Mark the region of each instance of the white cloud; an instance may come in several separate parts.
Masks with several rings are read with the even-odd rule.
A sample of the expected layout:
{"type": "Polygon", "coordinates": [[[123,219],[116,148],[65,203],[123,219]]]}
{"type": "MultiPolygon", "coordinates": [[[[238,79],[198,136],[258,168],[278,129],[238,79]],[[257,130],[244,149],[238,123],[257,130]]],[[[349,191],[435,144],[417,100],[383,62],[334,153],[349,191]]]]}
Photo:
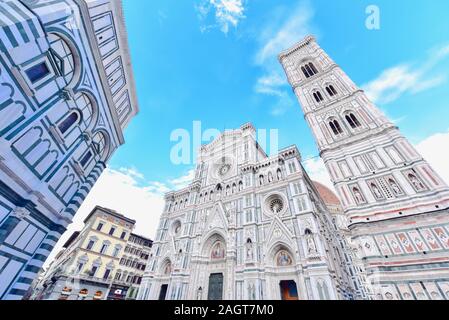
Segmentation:
{"type": "Polygon", "coordinates": [[[377,78],[362,86],[369,98],[376,103],[387,104],[396,100],[406,93],[415,94],[438,86],[442,84],[446,81],[446,76],[442,75],[437,75],[430,77],[426,77],[439,63],[449,56],[449,44],[436,50],[431,50],[427,59],[422,65],[418,66],[407,63],[400,64],[396,66],[384,70],[377,78]]]}
{"type": "Polygon", "coordinates": [[[257,53],[256,58],[256,63],[261,64],[265,64],[267,61],[277,57],[280,52],[292,46],[311,33],[311,28],[310,23],[315,13],[308,2],[301,2],[292,10],[288,10],[288,15],[280,21],[286,21],[277,26],[270,25],[265,28],[261,34],[261,38],[262,46],[257,53]]]}
{"type": "Polygon", "coordinates": [[[303,162],[306,171],[312,180],[316,181],[323,184],[328,187],[332,190],[335,190],[333,184],[326,168],[323,160],[319,157],[315,157],[307,159],[303,162]]]}
{"type": "Polygon", "coordinates": [[[442,133],[437,133],[427,138],[416,145],[417,149],[420,153],[429,163],[438,174],[449,184],[449,152],[446,150],[449,145],[449,131],[442,133]]]}
{"type": "Polygon", "coordinates": [[[264,75],[257,80],[255,87],[256,92],[263,94],[279,96],[283,95],[282,87],[288,84],[285,76],[277,72],[272,72],[274,73],[264,75]]]}
{"type": "Polygon", "coordinates": [[[226,34],[229,32],[230,27],[236,28],[241,20],[245,18],[244,12],[245,10],[245,0],[201,0],[200,4],[195,7],[197,11],[201,22],[203,23],[201,27],[201,31],[204,32],[208,30],[216,27],[220,28],[221,31],[226,34]],[[207,21],[211,13],[214,15],[214,24],[208,24],[207,21]]]}
{"type": "Polygon", "coordinates": [[[169,183],[173,186],[173,190],[178,190],[182,189],[186,187],[191,183],[194,178],[195,174],[195,170],[194,169],[190,169],[185,175],[175,179],[170,180],[169,183]]]}
{"type": "Polygon", "coordinates": [[[145,178],[144,177],[143,174],[137,171],[137,169],[133,168],[125,168],[123,167],[119,169],[120,172],[133,178],[140,179],[140,180],[145,178]]]}
{"type": "Polygon", "coordinates": [[[259,49],[255,55],[254,61],[256,65],[261,66],[263,73],[257,80],[253,90],[257,93],[277,97],[278,101],[272,106],[271,115],[282,115],[295,103],[289,96],[289,86],[284,72],[278,61],[277,57],[280,52],[292,46],[311,33],[311,21],[314,15],[314,11],[308,2],[301,2],[292,10],[284,10],[282,14],[269,20],[268,24],[261,30],[259,40],[259,49]]]}

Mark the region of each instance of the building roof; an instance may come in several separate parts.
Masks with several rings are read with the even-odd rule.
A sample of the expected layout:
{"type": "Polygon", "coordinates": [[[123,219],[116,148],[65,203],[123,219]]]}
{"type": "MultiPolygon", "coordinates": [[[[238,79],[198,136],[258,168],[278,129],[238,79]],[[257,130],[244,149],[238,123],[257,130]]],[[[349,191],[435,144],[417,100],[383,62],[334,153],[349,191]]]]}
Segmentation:
{"type": "Polygon", "coordinates": [[[336,205],[340,206],[341,204],[340,200],[332,190],[319,182],[313,181],[313,183],[322,199],[326,205],[332,205],[336,206],[336,205]]]}
{"type": "Polygon", "coordinates": [[[152,239],[139,235],[135,233],[131,233],[132,236],[139,238],[144,240],[153,241],[152,239]]]}
{"type": "Polygon", "coordinates": [[[154,241],[150,239],[140,235],[133,233],[131,233],[131,236],[135,237],[142,240],[150,242],[151,245],[153,242],[154,241]]]}
{"type": "Polygon", "coordinates": [[[99,211],[113,216],[119,219],[121,219],[134,225],[136,222],[136,221],[125,216],[119,213],[114,210],[106,208],[100,206],[96,206],[86,218],[85,217],[84,223],[85,223],[91,218],[93,214],[99,211]]]}

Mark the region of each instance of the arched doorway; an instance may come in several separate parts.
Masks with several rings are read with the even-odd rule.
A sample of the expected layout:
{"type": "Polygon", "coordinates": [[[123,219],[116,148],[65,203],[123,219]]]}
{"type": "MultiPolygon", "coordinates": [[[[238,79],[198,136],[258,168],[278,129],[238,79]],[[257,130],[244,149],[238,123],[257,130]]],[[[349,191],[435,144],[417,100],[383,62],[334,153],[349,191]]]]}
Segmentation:
{"type": "MultiPolygon", "coordinates": [[[[167,278],[166,281],[168,282],[171,275],[172,269],[172,264],[170,260],[171,259],[165,259],[163,263],[162,262],[162,267],[161,272],[162,276],[167,278]]],[[[168,289],[168,285],[167,283],[163,283],[160,288],[158,300],[166,300],[167,293],[168,289]]]]}
{"type": "Polygon", "coordinates": [[[225,238],[220,231],[215,230],[205,237],[207,240],[203,242],[202,250],[203,262],[201,266],[197,271],[200,272],[199,277],[203,281],[199,283],[205,289],[204,298],[210,300],[223,300],[226,295],[225,290],[228,280],[226,270],[227,255],[225,238]]]}
{"type": "Polygon", "coordinates": [[[299,300],[299,288],[302,288],[300,283],[298,287],[298,281],[300,281],[297,276],[295,257],[293,254],[293,249],[287,244],[283,242],[276,242],[271,248],[267,257],[267,262],[273,265],[275,272],[270,282],[271,291],[274,295],[271,298],[285,300],[299,300]]]}

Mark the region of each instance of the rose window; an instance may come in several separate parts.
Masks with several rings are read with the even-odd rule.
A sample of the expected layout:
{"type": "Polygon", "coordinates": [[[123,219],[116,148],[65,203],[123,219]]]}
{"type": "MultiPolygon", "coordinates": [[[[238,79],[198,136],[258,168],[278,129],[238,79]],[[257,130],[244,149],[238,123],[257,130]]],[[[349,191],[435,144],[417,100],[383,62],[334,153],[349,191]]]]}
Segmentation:
{"type": "Polygon", "coordinates": [[[276,214],[280,213],[283,210],[284,206],[282,199],[278,198],[276,198],[271,200],[269,205],[270,211],[276,214]]]}

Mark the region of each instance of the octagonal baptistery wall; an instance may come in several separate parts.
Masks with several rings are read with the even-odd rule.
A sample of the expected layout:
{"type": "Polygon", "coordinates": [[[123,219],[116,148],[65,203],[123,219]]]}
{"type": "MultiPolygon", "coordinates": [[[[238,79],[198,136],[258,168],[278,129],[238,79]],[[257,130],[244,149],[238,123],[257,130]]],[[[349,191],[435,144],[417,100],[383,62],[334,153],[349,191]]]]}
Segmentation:
{"type": "Polygon", "coordinates": [[[198,157],[194,180],[186,189],[165,194],[166,205],[161,217],[151,256],[139,292],[139,299],[190,299],[194,300],[247,299],[259,300],[264,299],[351,299],[362,298],[364,290],[351,261],[351,255],[344,255],[344,242],[316,188],[302,167],[300,154],[295,146],[287,147],[274,156],[267,156],[257,143],[255,128],[249,123],[236,130],[226,131],[209,144],[202,146],[198,157]]]}
{"type": "Polygon", "coordinates": [[[123,131],[138,111],[121,1],[115,0],[26,0],[20,1],[6,0],[0,2],[0,76],[0,293],[0,299],[21,299],[61,235],[72,220],[79,207],[106,166],[107,162],[118,147],[124,143],[123,131]]]}

